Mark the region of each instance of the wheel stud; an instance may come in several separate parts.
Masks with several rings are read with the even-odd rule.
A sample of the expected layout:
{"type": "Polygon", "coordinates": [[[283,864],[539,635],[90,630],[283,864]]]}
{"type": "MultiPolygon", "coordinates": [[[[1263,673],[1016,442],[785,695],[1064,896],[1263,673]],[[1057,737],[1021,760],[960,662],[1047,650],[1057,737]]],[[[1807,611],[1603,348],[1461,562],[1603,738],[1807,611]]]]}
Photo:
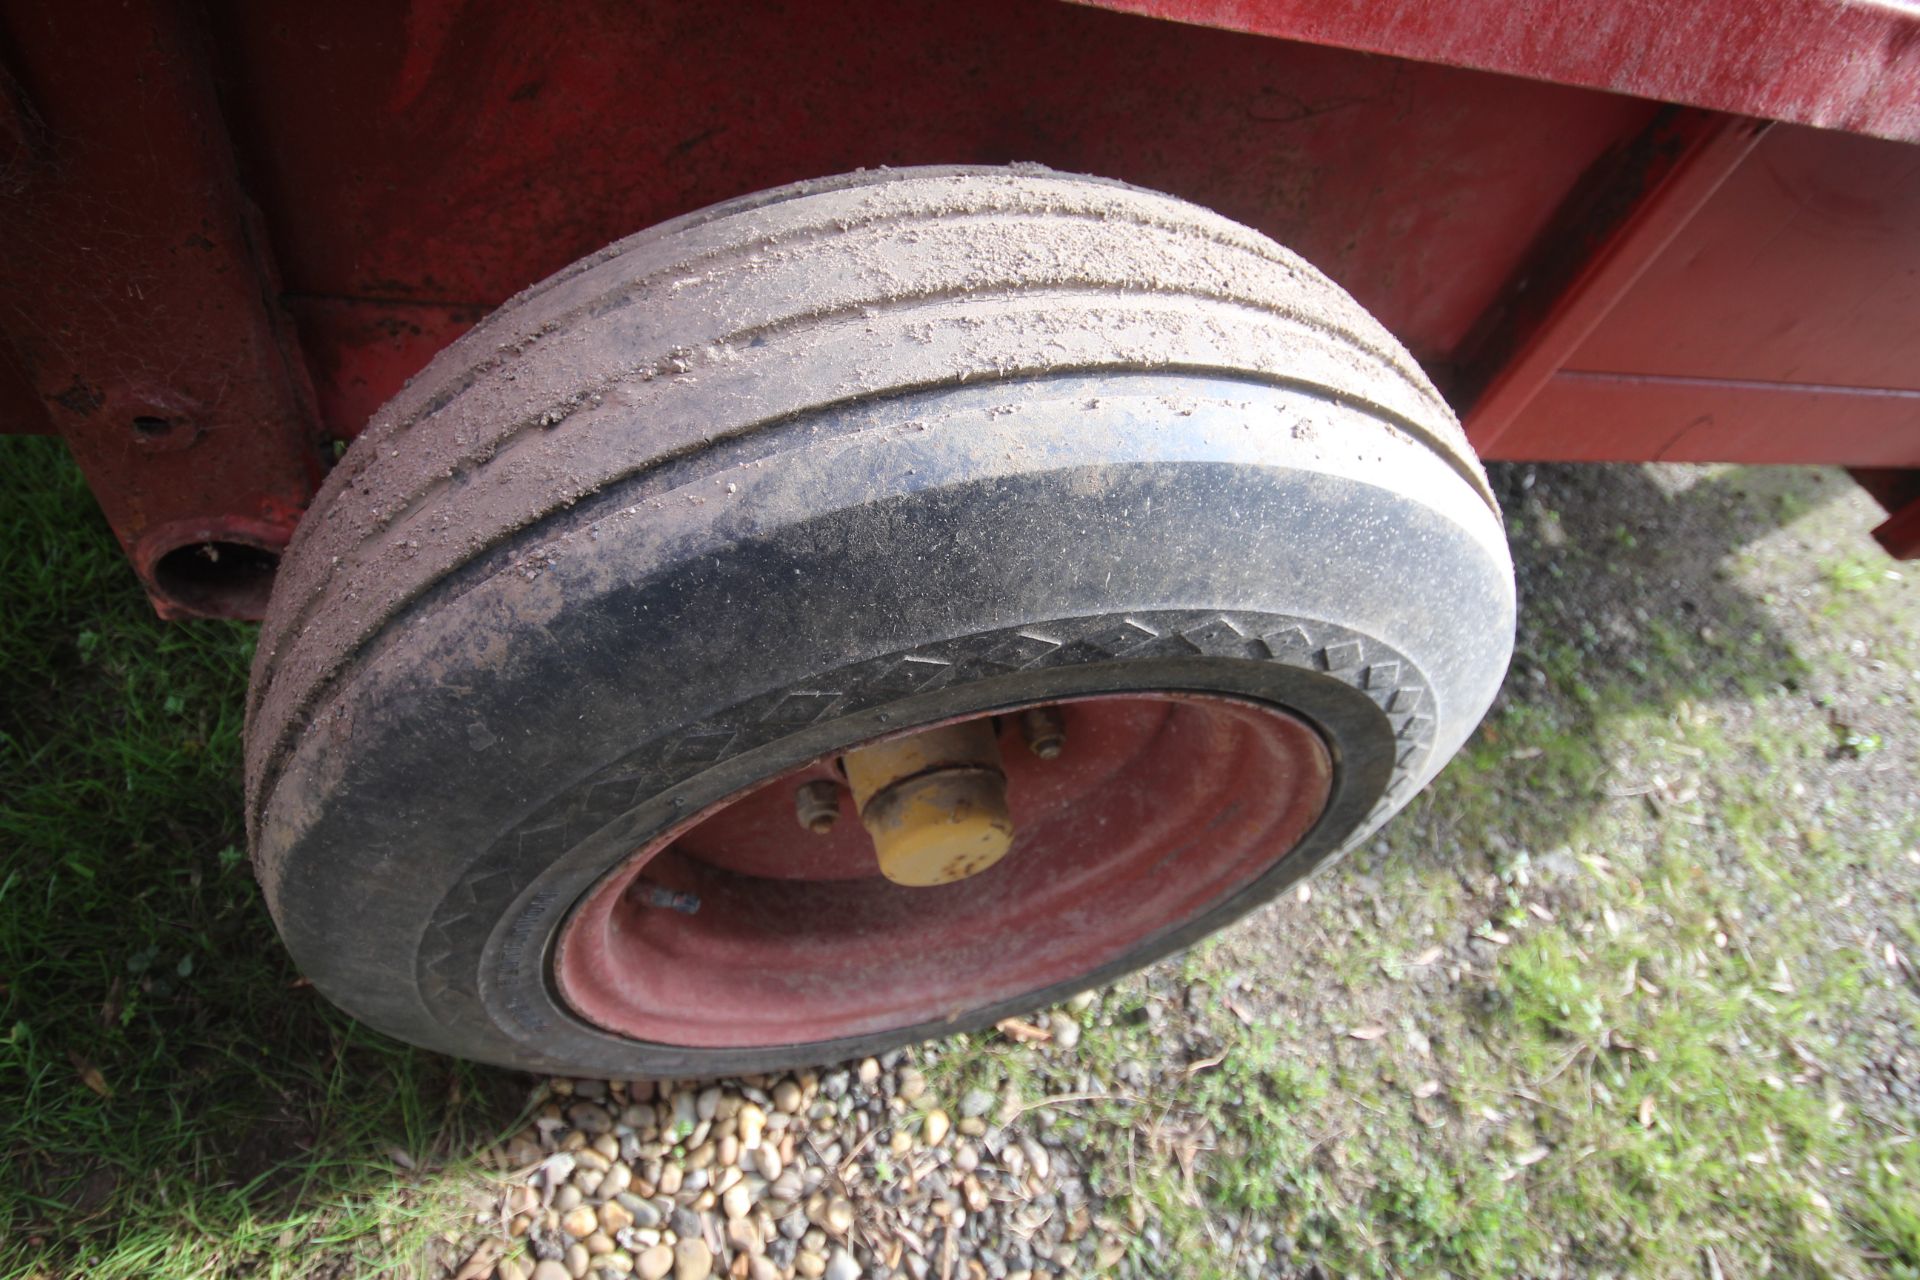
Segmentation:
{"type": "Polygon", "coordinates": [[[1056,759],[1063,753],[1065,745],[1065,729],[1064,718],[1058,707],[1048,706],[1026,708],[1019,714],[1019,726],[1023,738],[1033,755],[1044,760],[1056,759]]]}
{"type": "Polygon", "coordinates": [[[801,785],[795,792],[796,817],[802,827],[818,836],[827,834],[835,827],[840,815],[840,788],[829,780],[816,780],[801,785]]]}

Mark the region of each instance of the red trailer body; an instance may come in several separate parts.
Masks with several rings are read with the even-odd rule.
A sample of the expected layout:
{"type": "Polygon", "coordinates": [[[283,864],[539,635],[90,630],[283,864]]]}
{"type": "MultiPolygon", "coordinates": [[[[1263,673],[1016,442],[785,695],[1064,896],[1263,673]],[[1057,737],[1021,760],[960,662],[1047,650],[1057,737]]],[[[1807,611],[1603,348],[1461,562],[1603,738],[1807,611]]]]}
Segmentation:
{"type": "Polygon", "coordinates": [[[1584,5],[1308,3],[1217,0],[993,0],[972,4],[507,4],[492,0],[106,4],[14,2],[4,9],[5,124],[0,269],[0,420],[10,432],[57,432],[69,441],[159,609],[170,616],[258,616],[275,560],[338,447],[434,353],[523,287],[635,230],[739,193],[860,167],[1028,161],[1121,179],[1204,204],[1292,246],[1343,285],[1419,356],[1487,459],[1823,462],[1861,468],[1895,512],[1882,537],[1897,554],[1920,553],[1920,354],[1920,12],[1843,0],[1584,5]]]}

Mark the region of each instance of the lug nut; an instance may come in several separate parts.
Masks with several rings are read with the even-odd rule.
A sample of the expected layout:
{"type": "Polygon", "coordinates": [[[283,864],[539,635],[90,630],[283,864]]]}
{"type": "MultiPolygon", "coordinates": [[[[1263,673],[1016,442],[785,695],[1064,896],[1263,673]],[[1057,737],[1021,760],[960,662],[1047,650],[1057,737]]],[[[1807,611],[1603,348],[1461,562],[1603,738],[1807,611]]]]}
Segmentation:
{"type": "Polygon", "coordinates": [[[795,792],[796,817],[802,827],[817,835],[828,834],[833,828],[840,817],[840,789],[835,783],[825,780],[817,780],[801,785],[795,792]]]}
{"type": "Polygon", "coordinates": [[[1051,760],[1061,756],[1065,745],[1065,728],[1064,719],[1058,707],[1043,706],[1026,709],[1019,714],[1019,725],[1022,736],[1032,754],[1043,760],[1051,760]]]}

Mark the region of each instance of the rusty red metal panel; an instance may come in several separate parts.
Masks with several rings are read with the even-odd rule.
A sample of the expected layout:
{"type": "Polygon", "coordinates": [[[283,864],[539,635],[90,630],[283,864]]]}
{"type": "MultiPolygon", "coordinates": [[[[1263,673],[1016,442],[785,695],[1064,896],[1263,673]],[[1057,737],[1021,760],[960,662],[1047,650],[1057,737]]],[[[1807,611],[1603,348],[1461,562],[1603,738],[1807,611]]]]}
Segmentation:
{"type": "Polygon", "coordinates": [[[1647,99],[1920,142],[1920,8],[1877,0],[1628,0],[1584,4],[1577,0],[1077,0],[1098,7],[1227,29],[1619,92],[1647,99]]]}
{"type": "Polygon", "coordinates": [[[1043,0],[927,5],[861,0],[799,11],[765,0],[720,6],[673,0],[638,7],[604,0],[548,7],[537,24],[505,0],[441,0],[404,7],[359,0],[322,5],[263,0],[216,9],[228,106],[250,186],[265,206],[331,430],[350,436],[373,405],[470,317],[581,255],[660,220],[751,190],[863,166],[1031,160],[1174,192],[1265,230],[1341,281],[1437,370],[1443,367],[1576,178],[1601,151],[1644,130],[1655,110],[1629,99],[1125,16],[1043,0]]]}
{"type": "Polygon", "coordinates": [[[173,4],[64,2],[16,5],[5,13],[5,89],[10,113],[0,165],[9,186],[0,211],[0,324],[24,379],[79,461],[162,615],[258,616],[274,562],[317,481],[321,459],[302,364],[271,303],[271,273],[236,183],[232,155],[195,31],[173,4]]]}
{"type": "Polygon", "coordinates": [[[1576,194],[1510,288],[1508,301],[1491,309],[1470,353],[1461,391],[1470,407],[1463,416],[1470,440],[1483,457],[1529,455],[1508,437],[1526,434],[1516,423],[1552,379],[1736,169],[1755,144],[1763,125],[1730,117],[1688,113],[1661,124],[1599,168],[1595,190],[1576,194]]]}
{"type": "Polygon", "coordinates": [[[1705,378],[1677,378],[1564,371],[1554,376],[1529,405],[1515,433],[1496,442],[1484,456],[1559,461],[1648,461],[1897,466],[1920,459],[1920,392],[1705,378]]]}
{"type": "Polygon", "coordinates": [[[1653,191],[1607,252],[1636,266],[1608,277],[1605,252],[1468,415],[1469,432],[1484,456],[1560,460],[1663,460],[1911,466],[1920,454],[1920,148],[1790,126],[1774,126],[1746,152],[1699,152],[1704,172],[1725,169],[1722,179],[1686,192],[1653,191]]]}

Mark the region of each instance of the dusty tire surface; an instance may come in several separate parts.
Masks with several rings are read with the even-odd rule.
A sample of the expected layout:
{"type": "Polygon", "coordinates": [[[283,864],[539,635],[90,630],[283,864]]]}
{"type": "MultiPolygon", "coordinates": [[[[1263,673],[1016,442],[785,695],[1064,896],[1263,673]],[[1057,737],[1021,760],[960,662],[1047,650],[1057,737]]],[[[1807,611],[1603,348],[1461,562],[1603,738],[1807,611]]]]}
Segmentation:
{"type": "Polygon", "coordinates": [[[1080,987],[1145,963],[1256,906],[1378,826],[1434,773],[1476,724],[1503,674],[1514,625],[1511,572],[1496,510],[1451,413],[1408,355],[1333,283],[1257,233],[1163,195],[1043,170],[869,172],[752,195],[638,234],[528,290],[436,359],[368,428],[330,478],[287,554],[259,646],[248,713],[248,814],[256,871],[287,945],[321,991],[381,1030],[460,1055],[516,1066],[618,1075],[690,1075],[822,1060],[986,1021],[1045,999],[1039,990],[855,1038],[726,1048],[630,1040],[584,1023],[553,991],[548,959],[559,922],[625,852],[688,814],[796,763],[894,729],[1043,699],[1178,689],[1286,708],[1315,724],[1337,756],[1336,795],[1312,833],[1257,880],[1065,985],[1080,987]]]}

